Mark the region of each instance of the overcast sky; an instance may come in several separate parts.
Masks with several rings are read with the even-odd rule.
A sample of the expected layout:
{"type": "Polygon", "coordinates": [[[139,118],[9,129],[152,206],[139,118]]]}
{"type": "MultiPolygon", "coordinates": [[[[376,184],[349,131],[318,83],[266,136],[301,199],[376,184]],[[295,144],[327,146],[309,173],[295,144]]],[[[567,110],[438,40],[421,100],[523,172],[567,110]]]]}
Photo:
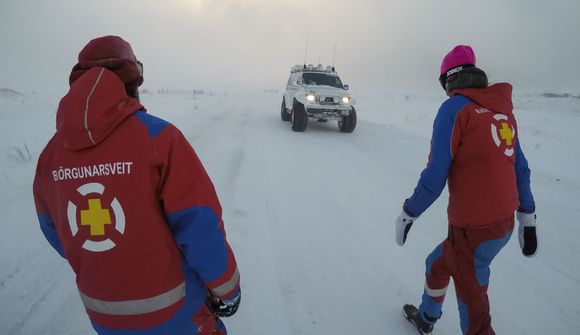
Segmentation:
{"type": "Polygon", "coordinates": [[[0,0],[0,87],[24,90],[50,90],[65,94],[68,87],[68,76],[79,52],[90,39],[104,35],[119,35],[131,43],[138,58],[145,64],[145,88],[202,89],[228,90],[240,87],[258,89],[284,89],[291,65],[303,63],[306,40],[310,39],[307,63],[331,63],[334,44],[337,43],[336,66],[343,80],[355,92],[368,91],[373,87],[386,92],[437,90],[439,69],[442,57],[456,44],[471,44],[475,50],[480,68],[487,72],[491,82],[510,81],[520,90],[580,92],[580,0],[491,0],[485,1],[453,0],[187,0],[50,0],[0,0]]]}

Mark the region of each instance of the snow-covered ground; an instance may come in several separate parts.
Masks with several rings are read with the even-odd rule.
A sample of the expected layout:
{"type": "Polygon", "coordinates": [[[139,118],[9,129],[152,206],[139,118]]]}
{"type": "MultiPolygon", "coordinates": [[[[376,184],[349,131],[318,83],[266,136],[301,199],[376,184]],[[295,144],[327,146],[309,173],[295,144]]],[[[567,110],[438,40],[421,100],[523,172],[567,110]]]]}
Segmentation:
{"type": "MultiPolygon", "coordinates": [[[[359,123],[353,134],[340,134],[335,123],[310,123],[305,133],[295,133],[279,117],[281,94],[267,93],[248,94],[220,93],[212,96],[148,95],[141,97],[149,112],[175,123],[193,144],[215,184],[224,209],[224,218],[229,239],[236,253],[242,277],[243,299],[239,313],[225,321],[231,334],[251,335],[262,334],[292,335],[305,334],[414,334],[412,327],[401,318],[400,308],[404,302],[418,303],[423,289],[424,258],[446,235],[446,198],[445,194],[417,221],[404,248],[395,245],[393,223],[404,198],[410,195],[426,162],[432,121],[443,96],[356,94],[359,123]]],[[[493,323],[498,334],[571,334],[580,332],[580,177],[577,170],[580,163],[580,98],[550,98],[537,95],[518,95],[515,100],[523,147],[531,166],[538,213],[540,252],[533,260],[523,257],[514,237],[493,263],[490,293],[493,323]]],[[[75,287],[74,278],[68,264],[53,251],[39,230],[30,189],[38,155],[53,132],[59,96],[29,93],[21,96],[2,90],[0,108],[0,334],[63,335],[93,333],[75,287]]],[[[460,334],[458,315],[454,293],[450,290],[436,334],[460,334]]]]}

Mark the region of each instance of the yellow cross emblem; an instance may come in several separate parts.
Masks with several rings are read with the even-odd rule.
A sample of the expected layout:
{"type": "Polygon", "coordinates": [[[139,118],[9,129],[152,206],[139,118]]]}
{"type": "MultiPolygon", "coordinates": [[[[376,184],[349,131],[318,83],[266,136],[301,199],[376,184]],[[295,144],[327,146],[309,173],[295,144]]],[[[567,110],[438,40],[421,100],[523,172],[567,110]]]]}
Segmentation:
{"type": "Polygon", "coordinates": [[[500,130],[500,135],[503,140],[505,140],[507,145],[510,146],[512,145],[512,141],[513,135],[512,131],[510,128],[508,123],[504,122],[502,123],[502,127],[500,130]]]}
{"type": "Polygon", "coordinates": [[[86,225],[90,226],[90,236],[101,236],[105,235],[104,225],[111,224],[111,219],[110,214],[108,209],[102,209],[100,199],[89,199],[88,204],[89,210],[81,210],[81,225],[86,226],[86,225]]]}

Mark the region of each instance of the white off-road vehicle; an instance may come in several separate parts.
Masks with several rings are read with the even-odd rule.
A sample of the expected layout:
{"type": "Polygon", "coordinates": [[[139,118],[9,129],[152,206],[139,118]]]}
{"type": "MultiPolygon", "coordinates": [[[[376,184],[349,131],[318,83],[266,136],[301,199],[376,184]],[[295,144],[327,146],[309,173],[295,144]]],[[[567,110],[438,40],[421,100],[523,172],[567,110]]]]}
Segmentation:
{"type": "Polygon", "coordinates": [[[353,106],[352,98],[348,92],[348,85],[344,85],[333,67],[329,66],[325,68],[321,65],[316,66],[310,65],[297,65],[292,67],[281,105],[281,120],[290,122],[294,131],[300,132],[305,131],[309,118],[323,122],[330,120],[338,120],[338,126],[341,132],[351,132],[355,129],[357,120],[356,112],[353,106]]]}

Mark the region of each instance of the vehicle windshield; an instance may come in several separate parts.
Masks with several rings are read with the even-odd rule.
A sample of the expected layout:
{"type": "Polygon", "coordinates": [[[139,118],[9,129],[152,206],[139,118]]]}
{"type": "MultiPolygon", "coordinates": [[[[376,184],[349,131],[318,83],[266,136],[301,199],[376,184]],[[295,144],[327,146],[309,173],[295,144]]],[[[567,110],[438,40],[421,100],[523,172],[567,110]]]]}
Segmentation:
{"type": "Polygon", "coordinates": [[[303,84],[308,85],[320,85],[329,86],[337,88],[344,88],[344,87],[339,77],[335,75],[329,75],[325,73],[303,73],[303,84]]]}

